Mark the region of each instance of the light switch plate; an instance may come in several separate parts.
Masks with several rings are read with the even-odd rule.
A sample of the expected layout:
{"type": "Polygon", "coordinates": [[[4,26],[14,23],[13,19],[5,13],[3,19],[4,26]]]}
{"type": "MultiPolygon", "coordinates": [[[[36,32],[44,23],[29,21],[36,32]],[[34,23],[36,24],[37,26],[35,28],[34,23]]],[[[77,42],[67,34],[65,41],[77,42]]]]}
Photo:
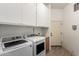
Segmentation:
{"type": "Polygon", "coordinates": [[[77,30],[77,25],[72,25],[72,28],[74,31],[77,30]]]}

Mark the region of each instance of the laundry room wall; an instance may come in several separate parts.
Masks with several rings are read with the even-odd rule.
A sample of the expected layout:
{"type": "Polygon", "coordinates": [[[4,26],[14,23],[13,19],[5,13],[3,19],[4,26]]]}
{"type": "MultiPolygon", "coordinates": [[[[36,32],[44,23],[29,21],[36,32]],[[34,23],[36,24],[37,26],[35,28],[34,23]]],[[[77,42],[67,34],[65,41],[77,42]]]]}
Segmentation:
{"type": "Polygon", "coordinates": [[[51,15],[52,19],[50,20],[57,21],[63,21],[63,9],[61,8],[53,8],[52,6],[52,17],[51,15]]]}
{"type": "MultiPolygon", "coordinates": [[[[12,34],[17,34],[17,33],[21,34],[25,34],[30,35],[28,34],[33,34],[33,27],[27,26],[20,26],[8,25],[0,25],[0,37],[1,35],[12,34]]],[[[41,33],[41,35],[46,35],[43,33],[47,31],[45,30],[42,31],[42,28],[38,27],[34,29],[34,33],[41,33]]]]}
{"type": "Polygon", "coordinates": [[[41,36],[45,36],[48,31],[48,28],[42,27],[35,27],[34,30],[35,35],[36,34],[40,33],[41,36]]]}
{"type": "Polygon", "coordinates": [[[27,33],[28,34],[33,33],[32,27],[19,26],[9,25],[0,25],[0,35],[8,34],[21,33],[27,33]]]}
{"type": "Polygon", "coordinates": [[[63,43],[63,47],[64,47],[68,50],[74,55],[79,55],[79,46],[78,48],[79,42],[79,11],[78,9],[75,13],[74,10],[74,4],[72,3],[68,4],[64,9],[64,18],[63,27],[64,35],[63,39],[64,37],[63,43]],[[73,30],[72,27],[73,25],[77,25],[77,30],[73,30]]]}

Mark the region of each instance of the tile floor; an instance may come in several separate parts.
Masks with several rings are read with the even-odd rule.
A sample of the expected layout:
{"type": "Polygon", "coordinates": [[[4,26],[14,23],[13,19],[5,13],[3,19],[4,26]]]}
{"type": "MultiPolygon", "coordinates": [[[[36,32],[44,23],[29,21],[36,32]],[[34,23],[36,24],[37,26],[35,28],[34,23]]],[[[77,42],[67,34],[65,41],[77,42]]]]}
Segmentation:
{"type": "Polygon", "coordinates": [[[46,55],[49,56],[71,56],[71,54],[65,49],[61,47],[52,47],[52,50],[47,53],[46,55]]]}

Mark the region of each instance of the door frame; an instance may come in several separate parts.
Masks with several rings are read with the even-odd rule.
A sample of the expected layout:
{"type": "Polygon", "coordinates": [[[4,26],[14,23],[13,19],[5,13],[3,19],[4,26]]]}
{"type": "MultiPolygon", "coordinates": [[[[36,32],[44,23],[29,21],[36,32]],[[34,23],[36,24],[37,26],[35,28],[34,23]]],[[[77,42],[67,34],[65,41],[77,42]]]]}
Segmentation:
{"type": "MultiPolygon", "coordinates": [[[[61,20],[51,20],[50,28],[53,22],[61,22],[61,30],[62,34],[61,39],[61,45],[62,47],[63,37],[63,21],[61,20]]],[[[51,33],[52,31],[51,29],[50,33],[51,41],[52,41],[51,33]]],[[[51,46],[52,48],[52,44],[51,42],[51,46]]],[[[58,44],[57,46],[59,46],[58,44]]]]}

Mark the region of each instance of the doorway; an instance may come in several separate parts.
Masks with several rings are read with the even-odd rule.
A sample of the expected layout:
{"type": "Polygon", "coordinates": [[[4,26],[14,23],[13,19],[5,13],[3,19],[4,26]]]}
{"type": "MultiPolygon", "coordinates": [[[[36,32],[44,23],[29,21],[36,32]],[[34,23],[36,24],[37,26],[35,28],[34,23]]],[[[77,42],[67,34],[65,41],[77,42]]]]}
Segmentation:
{"type": "Polygon", "coordinates": [[[62,21],[51,21],[51,46],[62,46],[62,38],[63,40],[62,36],[63,38],[62,29],[62,21]]]}

